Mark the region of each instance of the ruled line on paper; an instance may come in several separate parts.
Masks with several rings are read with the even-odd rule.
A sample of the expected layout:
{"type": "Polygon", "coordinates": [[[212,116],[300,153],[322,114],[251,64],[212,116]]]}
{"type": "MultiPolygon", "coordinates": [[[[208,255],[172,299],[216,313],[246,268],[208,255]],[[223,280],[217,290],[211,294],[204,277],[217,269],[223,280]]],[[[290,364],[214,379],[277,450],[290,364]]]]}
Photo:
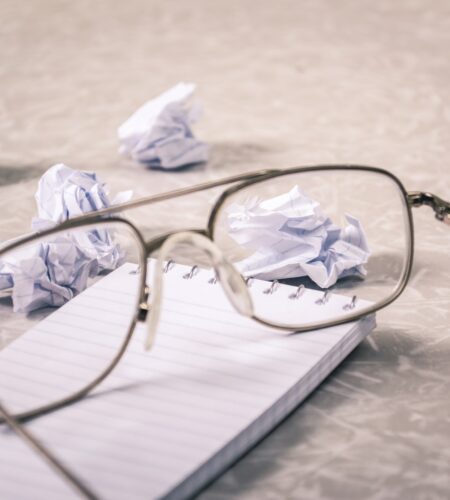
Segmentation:
{"type": "MultiPolygon", "coordinates": [[[[174,393],[173,396],[179,396],[180,392],[189,396],[190,405],[197,394],[192,391],[187,391],[182,387],[178,387],[175,389],[165,385],[164,388],[164,394],[170,393],[168,394],[174,393]]],[[[2,382],[3,388],[8,388],[12,391],[19,392],[24,395],[35,396],[35,392],[20,391],[17,386],[9,387],[2,382]]],[[[117,377],[124,382],[125,386],[129,383],[137,381],[132,377],[126,377],[121,374],[117,377]]],[[[231,416],[229,417],[237,416],[237,414],[221,409],[221,414],[224,416],[231,416]]],[[[163,399],[156,391],[156,399],[160,401],[173,401],[173,399],[163,399]]],[[[30,379],[19,374],[13,375],[18,378],[21,378],[28,383],[30,379]]],[[[248,408],[252,408],[252,405],[245,401],[241,401],[240,404],[248,408]]],[[[152,399],[155,399],[155,391],[161,390],[157,384],[153,390],[152,399]]],[[[212,395],[209,397],[215,402],[216,406],[220,400],[212,395]]],[[[63,390],[65,386],[55,385],[51,385],[51,387],[63,390]]],[[[211,407],[209,403],[206,405],[203,401],[203,406],[209,409],[217,407],[215,406],[211,407]]],[[[201,405],[192,405],[201,410],[201,405]]],[[[28,365],[20,365],[26,368],[28,365]]],[[[0,376],[2,373],[0,370],[0,376]]]]}
{"type": "MultiPolygon", "coordinates": [[[[253,443],[261,431],[250,425],[274,407],[273,422],[277,422],[297,399],[279,404],[294,386],[298,385],[306,395],[340,361],[355,338],[354,325],[346,325],[311,335],[288,336],[258,325],[238,316],[226,305],[210,308],[203,305],[202,296],[212,290],[207,282],[192,279],[189,283],[194,291],[188,300],[175,296],[163,302],[163,312],[154,350],[148,353],[142,351],[144,330],[138,328],[121,362],[108,378],[89,396],[77,403],[30,423],[30,428],[42,437],[43,442],[56,451],[107,498],[146,498],[163,495],[200,469],[206,482],[209,471],[201,467],[225,448],[220,460],[227,464],[245,443],[253,443]],[[239,441],[225,447],[239,435],[239,441]],[[128,490],[123,483],[130,482],[128,490]]],[[[126,315],[132,308],[125,305],[127,284],[132,283],[125,268],[112,273],[41,322],[38,326],[14,342],[8,351],[16,355],[15,375],[24,381],[38,374],[40,363],[47,363],[48,379],[41,381],[50,385],[48,396],[65,389],[60,368],[66,366],[70,368],[64,376],[75,384],[90,373],[97,360],[106,363],[111,352],[116,352],[122,341],[124,327],[129,323],[126,315]],[[67,357],[53,358],[59,346],[63,346],[67,357]],[[108,300],[113,296],[123,296],[124,300],[108,300]],[[105,287],[113,292],[103,297],[105,287]]],[[[0,433],[0,498],[8,486],[2,491],[2,480],[16,481],[10,467],[25,467],[29,462],[15,445],[13,437],[0,433]],[[5,462],[5,451],[9,451],[8,466],[2,469],[5,462]]],[[[5,366],[0,352],[0,388],[7,385],[5,366]]],[[[31,477],[45,490],[46,481],[32,466],[31,477]]],[[[282,307],[282,298],[273,295],[273,307],[282,307]]],[[[49,486],[47,499],[58,498],[49,486]]]]}
{"type": "MultiPolygon", "coordinates": [[[[202,339],[198,339],[191,335],[188,339],[185,335],[176,335],[173,331],[161,333],[158,338],[157,349],[170,349],[172,352],[176,350],[181,350],[178,345],[189,344],[184,352],[212,359],[223,360],[223,357],[216,357],[210,352],[206,354],[200,351],[195,351],[195,345],[201,345],[207,347],[218,354],[223,353],[223,345],[211,342],[214,338],[202,339]],[[170,341],[177,338],[177,345],[170,341]]],[[[273,361],[277,359],[283,362],[283,366],[286,364],[294,364],[298,367],[299,359],[295,361],[281,357],[277,357],[272,354],[262,353],[260,351],[256,354],[260,358],[273,361]]],[[[245,349],[246,345],[243,342],[238,348],[229,344],[225,344],[226,349],[230,350],[243,354],[255,354],[254,350],[245,349]]],[[[99,341],[84,338],[83,343],[97,346],[101,348],[109,348],[99,341]]],[[[89,331],[97,336],[104,335],[109,335],[105,332],[97,332],[93,329],[88,329],[83,326],[83,331],[89,331]]],[[[58,337],[75,341],[76,337],[58,332],[58,337]]],[[[46,339],[45,345],[51,348],[60,348],[59,342],[55,340],[54,345],[50,345],[46,339]]],[[[271,350],[283,349],[292,352],[289,348],[273,345],[269,345],[271,350]]],[[[39,345],[44,345],[44,342],[31,338],[27,342],[39,345]]],[[[89,357],[95,357],[95,355],[81,350],[77,351],[73,350],[89,357]]],[[[35,332],[47,334],[51,333],[49,330],[35,329],[35,332]]],[[[239,364],[239,366],[245,366],[245,362],[237,361],[231,358],[230,362],[234,362],[239,364]]],[[[283,370],[271,370],[272,373],[277,373],[282,374],[287,372],[283,370]]],[[[178,324],[165,322],[162,326],[165,327],[168,325],[179,326],[178,324]]],[[[250,365],[252,369],[258,370],[258,366],[250,365]]],[[[151,354],[144,354],[152,360],[151,354]]],[[[308,352],[312,355],[318,353],[308,352]]],[[[299,354],[306,354],[299,351],[299,354]]],[[[216,339],[221,337],[215,336],[216,339]]]]}
{"type": "MultiPolygon", "coordinates": [[[[303,344],[319,344],[327,346],[329,341],[326,331],[322,331],[320,336],[316,334],[317,339],[312,338],[306,334],[298,334],[303,336],[302,348],[297,349],[298,353],[305,353],[303,344]]],[[[117,326],[117,322],[106,319],[104,322],[101,318],[91,317],[75,313],[75,307],[70,311],[65,312],[65,316],[87,320],[92,323],[98,323],[104,326],[111,325],[117,326]]],[[[238,321],[232,322],[226,322],[218,321],[216,317],[213,328],[218,326],[222,327],[227,326],[238,328],[247,334],[252,330],[246,324],[238,321]]],[[[198,319],[205,321],[205,316],[191,314],[185,312],[181,313],[177,310],[168,308],[166,312],[175,314],[181,316],[187,320],[198,319]]],[[[259,339],[253,339],[249,336],[237,335],[228,332],[226,333],[220,331],[220,335],[224,337],[237,338],[248,341],[250,343],[258,343],[259,339]]],[[[263,335],[267,338],[274,334],[270,330],[253,326],[253,331],[263,335]]],[[[278,346],[274,338],[271,338],[271,347],[283,348],[289,351],[296,349],[296,345],[289,347],[283,347],[279,342],[278,346]]],[[[183,326],[184,323],[171,322],[163,318],[161,321],[162,328],[164,325],[183,326]]],[[[212,336],[214,331],[206,324],[198,329],[207,330],[212,336]]],[[[51,322],[63,326],[67,326],[67,323],[59,321],[55,318],[51,322]]],[[[279,332],[280,338],[285,338],[287,334],[279,332]]],[[[125,321],[121,324],[127,327],[130,323],[125,321]]],[[[85,328],[94,332],[98,331],[94,328],[85,328]]],[[[83,310],[82,304],[75,305],[83,310]]],[[[86,309],[96,310],[91,306],[86,309]]],[[[184,305],[190,305],[186,301],[184,305]]]]}
{"type": "MultiPolygon", "coordinates": [[[[254,391],[260,392],[259,386],[263,386],[265,390],[272,387],[276,390],[284,385],[281,382],[277,384],[273,382],[273,378],[278,374],[268,369],[267,371],[273,376],[268,380],[263,381],[255,377],[249,377],[246,372],[250,371],[254,373],[259,371],[256,365],[253,369],[251,367],[244,371],[243,369],[237,374],[224,371],[217,367],[217,358],[205,356],[206,360],[215,362],[215,368],[208,366],[203,367],[208,370],[209,375],[218,374],[229,379],[235,379],[241,383],[248,382],[255,384],[254,391]]],[[[67,360],[54,358],[49,354],[41,354],[37,352],[29,351],[17,347],[16,352],[29,359],[31,357],[37,358],[41,361],[46,359],[51,361],[55,365],[66,365],[67,360]]],[[[174,364],[178,367],[182,366],[188,368],[199,368],[198,363],[183,361],[179,360],[173,361],[166,357],[153,354],[151,359],[154,367],[157,361],[170,364],[174,364]]],[[[64,376],[67,379],[78,380],[71,374],[65,373],[49,368],[47,374],[52,375],[64,376]]],[[[170,352],[176,352],[177,348],[172,348],[170,352]]],[[[2,362],[14,362],[10,360],[4,359],[2,362]]],[[[80,368],[79,364],[75,363],[74,367],[80,368]]],[[[74,352],[69,350],[65,349],[65,353],[74,352]]],[[[231,364],[239,365],[239,363],[228,362],[231,364]]],[[[22,366],[27,367],[24,363],[22,366]]],[[[15,364],[19,361],[14,361],[15,364]]],[[[8,374],[4,373],[5,377],[8,374]]],[[[182,353],[185,351],[178,351],[182,353]]]]}

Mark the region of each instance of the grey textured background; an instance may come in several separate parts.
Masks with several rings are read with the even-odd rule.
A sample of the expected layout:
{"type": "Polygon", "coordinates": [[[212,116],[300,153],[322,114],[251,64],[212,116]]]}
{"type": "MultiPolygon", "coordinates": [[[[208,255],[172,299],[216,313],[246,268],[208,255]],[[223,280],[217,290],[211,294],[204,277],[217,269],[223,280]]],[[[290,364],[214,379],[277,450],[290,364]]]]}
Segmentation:
{"type": "MultiPolygon", "coordinates": [[[[0,239],[5,239],[28,230],[34,207],[33,196],[39,176],[50,165],[62,161],[73,167],[97,171],[114,191],[131,187],[138,196],[263,167],[349,162],[381,166],[398,175],[408,189],[424,189],[450,199],[450,2],[443,0],[360,1],[356,0],[278,1],[135,1],[0,1],[0,239]],[[209,164],[177,173],[152,172],[128,162],[117,154],[116,128],[136,107],[180,80],[197,82],[205,113],[195,132],[212,145],[209,164]]],[[[409,287],[395,304],[378,314],[378,328],[316,392],[270,436],[200,495],[202,499],[353,498],[387,499],[408,498],[450,498],[450,323],[449,262],[450,228],[435,221],[429,208],[414,210],[417,246],[414,272],[409,287]]],[[[150,235],[168,224],[178,228],[201,224],[212,194],[204,194],[172,205],[132,215],[150,235]]]]}

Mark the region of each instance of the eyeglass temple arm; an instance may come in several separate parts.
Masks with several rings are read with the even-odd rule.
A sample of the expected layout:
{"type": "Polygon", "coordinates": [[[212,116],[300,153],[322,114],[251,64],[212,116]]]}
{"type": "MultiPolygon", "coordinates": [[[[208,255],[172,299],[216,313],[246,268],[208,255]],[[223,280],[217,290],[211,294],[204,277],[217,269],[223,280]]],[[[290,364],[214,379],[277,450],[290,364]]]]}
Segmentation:
{"type": "Polygon", "coordinates": [[[448,202],[431,193],[425,192],[416,191],[412,192],[408,192],[407,197],[409,205],[413,207],[419,207],[424,205],[429,206],[433,209],[435,213],[435,217],[439,220],[445,223],[450,225],[450,202],[448,202]]]}
{"type": "Polygon", "coordinates": [[[57,473],[76,491],[83,497],[89,500],[99,500],[99,497],[92,492],[79,478],[67,469],[67,467],[59,460],[30,433],[25,428],[15,417],[11,415],[9,411],[0,403],[0,416],[5,423],[10,427],[13,432],[23,440],[47,462],[53,470],[57,473]]]}

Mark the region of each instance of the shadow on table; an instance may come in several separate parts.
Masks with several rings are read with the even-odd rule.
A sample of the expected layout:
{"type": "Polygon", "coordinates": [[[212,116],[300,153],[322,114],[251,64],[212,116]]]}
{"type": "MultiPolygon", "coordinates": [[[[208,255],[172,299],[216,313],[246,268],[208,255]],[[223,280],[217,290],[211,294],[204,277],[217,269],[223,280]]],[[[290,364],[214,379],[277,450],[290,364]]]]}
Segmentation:
{"type": "Polygon", "coordinates": [[[0,166],[0,186],[5,186],[15,184],[21,181],[39,177],[42,175],[46,168],[41,167],[33,166],[18,166],[14,167],[8,166],[0,166]]]}
{"type": "MultiPolygon", "coordinates": [[[[427,356],[417,347],[424,343],[409,331],[382,325],[377,329],[350,354],[314,392],[262,441],[200,494],[198,499],[249,498],[266,489],[272,493],[291,490],[300,493],[309,491],[311,499],[318,488],[331,486],[332,481],[327,481],[342,470],[356,470],[362,474],[371,468],[364,468],[364,461],[376,451],[385,459],[395,461],[398,453],[405,453],[405,444],[411,433],[420,432],[420,421],[413,421],[410,417],[416,409],[410,407],[406,414],[402,404],[405,399],[426,405],[428,399],[445,397],[446,384],[428,375],[437,360],[444,362],[450,354],[450,340],[439,360],[432,356],[427,356]],[[396,436],[396,440],[383,436],[387,429],[396,436]],[[390,446],[384,446],[386,439],[390,446]]],[[[414,460],[415,452],[411,449],[409,459],[414,460]]],[[[417,414],[421,411],[418,405],[417,414]]],[[[342,498],[336,493],[336,498],[342,498]]]]}

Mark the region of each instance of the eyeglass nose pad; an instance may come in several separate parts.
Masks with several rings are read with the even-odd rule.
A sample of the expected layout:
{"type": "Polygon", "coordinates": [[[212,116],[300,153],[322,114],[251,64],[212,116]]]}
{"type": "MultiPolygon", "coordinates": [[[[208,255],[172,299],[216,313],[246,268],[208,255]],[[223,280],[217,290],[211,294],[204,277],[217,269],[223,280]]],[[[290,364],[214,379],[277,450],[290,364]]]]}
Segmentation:
{"type": "Polygon", "coordinates": [[[179,245],[191,245],[196,248],[202,250],[207,254],[223,288],[227,297],[238,312],[243,315],[249,317],[253,316],[253,304],[246,285],[243,278],[225,257],[220,249],[208,238],[198,233],[186,231],[169,236],[162,245],[159,252],[158,260],[154,269],[153,290],[157,292],[153,296],[150,313],[147,317],[147,335],[144,349],[149,350],[153,344],[159,319],[161,308],[163,281],[163,264],[168,258],[169,252],[179,245]]]}

